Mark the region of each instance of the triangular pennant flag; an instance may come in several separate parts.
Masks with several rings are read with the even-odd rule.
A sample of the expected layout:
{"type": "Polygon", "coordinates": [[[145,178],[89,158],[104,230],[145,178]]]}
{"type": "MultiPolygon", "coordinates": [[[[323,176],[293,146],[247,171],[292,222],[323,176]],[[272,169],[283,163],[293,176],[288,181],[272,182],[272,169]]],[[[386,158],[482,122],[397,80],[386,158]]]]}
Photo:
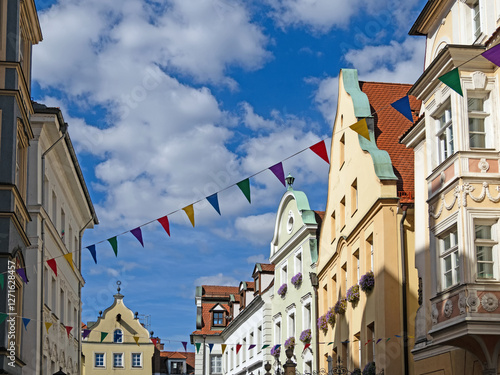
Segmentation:
{"type": "Polygon", "coordinates": [[[208,200],[208,201],[213,207],[217,212],[220,216],[221,214],[219,206],[218,198],[217,193],[216,193],[212,195],[205,198],[208,200]]]}
{"type": "Polygon", "coordinates": [[[412,338],[413,340],[414,336],[408,335],[408,338],[412,338]]]}
{"type": "Polygon", "coordinates": [[[237,185],[243,193],[249,202],[250,204],[251,202],[250,185],[249,178],[246,179],[241,181],[237,183],[237,185]]]}
{"type": "Polygon", "coordinates": [[[85,339],[90,334],[91,330],[92,329],[84,329],[82,334],[82,338],[85,339]]]}
{"type": "Polygon", "coordinates": [[[350,342],[349,340],[346,340],[341,343],[346,343],[346,344],[350,342]]]}
{"type": "Polygon", "coordinates": [[[48,333],[49,328],[53,325],[53,323],[47,322],[45,322],[45,325],[47,333],[48,333]]]}
{"type": "Polygon", "coordinates": [[[458,68],[455,68],[449,72],[437,78],[439,79],[439,80],[456,92],[460,95],[463,96],[462,88],[461,87],[460,76],[458,68]]]}
{"type": "Polygon", "coordinates": [[[97,264],[96,253],[96,247],[95,245],[91,245],[87,247],[87,248],[90,252],[92,256],[92,257],[94,260],[95,264],[97,264]]]}
{"type": "Polygon", "coordinates": [[[8,316],[8,314],[4,313],[0,313],[0,324],[3,323],[8,316]]]}
{"type": "Polygon", "coordinates": [[[376,344],[377,344],[383,339],[381,338],[377,340],[376,344]]]}
{"type": "Polygon", "coordinates": [[[386,339],[386,342],[388,342],[391,338],[390,337],[386,339]]]}
{"type": "Polygon", "coordinates": [[[195,345],[197,353],[199,353],[200,347],[201,347],[201,343],[195,343],[195,345]]]}
{"type": "Polygon", "coordinates": [[[306,344],[305,345],[303,351],[304,351],[312,344],[308,343],[306,344]]]}
{"type": "Polygon", "coordinates": [[[184,346],[185,351],[187,351],[187,342],[182,342],[183,348],[184,346]]]}
{"type": "Polygon", "coordinates": [[[66,328],[68,339],[69,337],[70,333],[73,328],[74,327],[66,326],[65,325],[65,330],[66,328]]]}
{"type": "Polygon", "coordinates": [[[115,236],[113,237],[108,239],[108,241],[111,245],[115,254],[116,258],[117,257],[118,247],[117,241],[117,237],[115,236]]]}
{"type": "Polygon", "coordinates": [[[28,281],[25,270],[24,268],[18,268],[20,269],[16,269],[16,271],[26,285],[28,283],[28,281]]]}
{"type": "Polygon", "coordinates": [[[225,351],[227,346],[226,344],[221,344],[222,355],[223,354],[224,354],[225,351]]]}
{"type": "Polygon", "coordinates": [[[500,44],[497,44],[497,45],[489,49],[481,54],[483,57],[487,59],[494,64],[498,66],[500,66],[500,44]]]}
{"type": "Polygon", "coordinates": [[[144,247],[143,239],[142,236],[142,232],[140,227],[136,227],[138,228],[133,229],[130,231],[139,242],[141,243],[142,247],[144,247]]]}
{"type": "Polygon", "coordinates": [[[334,344],[334,342],[330,342],[326,345],[330,345],[334,344]]]}
{"type": "Polygon", "coordinates": [[[351,129],[368,140],[369,141],[370,141],[370,137],[366,120],[365,117],[354,124],[350,126],[351,129]]]}
{"type": "Polygon", "coordinates": [[[2,291],[4,288],[4,274],[0,274],[0,284],[2,291]]]}
{"type": "Polygon", "coordinates": [[[283,166],[281,162],[278,163],[274,165],[269,168],[279,180],[280,180],[284,187],[285,186],[286,188],[286,185],[284,173],[283,166]]]}
{"type": "Polygon", "coordinates": [[[248,348],[248,350],[250,350],[254,348],[255,347],[257,346],[255,344],[251,344],[248,348]]]}
{"type": "Polygon", "coordinates": [[[242,346],[241,344],[237,344],[236,347],[236,353],[237,355],[242,346]]]}
{"type": "Polygon", "coordinates": [[[27,329],[27,327],[29,323],[32,320],[28,318],[24,318],[23,316],[22,320],[26,331],[27,329]]]}
{"type": "Polygon", "coordinates": [[[163,216],[165,217],[160,218],[157,220],[162,226],[168,235],[169,237],[170,235],[169,221],[167,216],[163,216]]]}
{"type": "Polygon", "coordinates": [[[399,335],[395,335],[395,337],[401,338],[401,336],[399,335]]]}
{"type": "Polygon", "coordinates": [[[67,253],[69,254],[65,254],[64,257],[68,262],[74,272],[73,258],[73,254],[71,253],[67,253]]]}
{"type": "Polygon", "coordinates": [[[328,163],[329,163],[329,161],[326,146],[324,141],[321,141],[316,144],[310,147],[311,150],[328,163]]]}
{"type": "Polygon", "coordinates": [[[137,336],[133,336],[134,340],[138,346],[140,346],[139,343],[139,337],[137,336]]]}
{"type": "Polygon", "coordinates": [[[193,227],[195,227],[194,211],[193,204],[192,204],[183,208],[182,210],[184,210],[190,221],[193,227]]]}
{"type": "Polygon", "coordinates": [[[404,116],[410,121],[413,123],[413,117],[408,96],[406,96],[392,103],[391,104],[392,107],[399,112],[404,116]]]}
{"type": "Polygon", "coordinates": [[[210,353],[211,353],[214,346],[213,342],[212,344],[211,342],[209,345],[208,343],[210,353]]]}
{"type": "Polygon", "coordinates": [[[101,332],[101,338],[100,342],[102,343],[104,339],[105,339],[108,334],[107,332],[101,332]]]}
{"type": "Polygon", "coordinates": [[[52,259],[47,260],[47,263],[49,266],[53,271],[56,277],[57,275],[57,265],[55,260],[54,258],[52,259]]]}
{"type": "Polygon", "coordinates": [[[154,346],[156,346],[158,341],[158,339],[156,338],[151,338],[152,343],[153,341],[154,346]]]}
{"type": "Polygon", "coordinates": [[[262,350],[267,348],[271,346],[269,345],[263,345],[261,349],[262,350]]]}

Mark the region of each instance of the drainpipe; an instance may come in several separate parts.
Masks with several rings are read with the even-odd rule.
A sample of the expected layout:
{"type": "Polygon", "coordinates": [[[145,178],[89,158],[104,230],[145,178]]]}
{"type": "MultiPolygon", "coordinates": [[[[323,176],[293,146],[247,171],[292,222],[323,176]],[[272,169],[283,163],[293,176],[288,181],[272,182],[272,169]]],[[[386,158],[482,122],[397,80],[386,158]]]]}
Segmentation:
{"type": "Polygon", "coordinates": [[[206,334],[204,334],[203,337],[203,375],[206,375],[206,347],[205,349],[206,334]]]}
{"type": "Polygon", "coordinates": [[[406,220],[408,206],[402,206],[403,214],[400,223],[400,230],[401,250],[402,272],[402,299],[403,321],[404,361],[404,374],[409,375],[409,366],[408,343],[408,338],[407,303],[407,284],[406,265],[407,261],[405,241],[404,221],[406,220]]]}
{"type": "MultiPolygon", "coordinates": [[[[319,312],[318,311],[318,294],[319,280],[317,274],[313,272],[310,272],[309,274],[311,282],[312,287],[313,285],[314,293],[314,297],[315,313],[313,316],[317,316],[319,312]]],[[[315,352],[317,370],[315,371],[319,372],[319,366],[320,368],[319,361],[320,356],[319,353],[319,330],[316,324],[315,334],[316,342],[315,352]]],[[[316,323],[314,319],[313,318],[312,324],[316,323]]],[[[314,369],[312,371],[314,374],[314,369]]]]}
{"type": "MultiPolygon", "coordinates": [[[[41,178],[41,196],[41,206],[44,210],[45,190],[45,183],[44,179],[45,173],[45,157],[62,139],[66,137],[67,131],[67,123],[65,123],[60,125],[60,130],[62,134],[60,138],[57,140],[42,154],[41,159],[42,164],[41,169],[42,169],[41,178]]],[[[40,320],[43,321],[44,303],[44,273],[43,264],[45,252],[45,220],[42,216],[41,229],[42,251],[41,260],[42,258],[41,275],[41,295],[40,320]]],[[[43,375],[43,354],[42,356],[43,348],[43,324],[40,324],[40,374],[43,375]]]]}

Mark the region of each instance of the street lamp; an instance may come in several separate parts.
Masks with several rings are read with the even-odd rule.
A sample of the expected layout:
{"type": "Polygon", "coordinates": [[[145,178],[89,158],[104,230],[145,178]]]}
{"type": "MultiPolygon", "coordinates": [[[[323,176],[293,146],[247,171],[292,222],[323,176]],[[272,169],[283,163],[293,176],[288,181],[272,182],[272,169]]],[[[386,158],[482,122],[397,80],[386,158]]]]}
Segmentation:
{"type": "Polygon", "coordinates": [[[292,190],[294,188],[292,187],[294,182],[295,178],[289,173],[285,180],[286,180],[288,186],[288,190],[292,190]]]}

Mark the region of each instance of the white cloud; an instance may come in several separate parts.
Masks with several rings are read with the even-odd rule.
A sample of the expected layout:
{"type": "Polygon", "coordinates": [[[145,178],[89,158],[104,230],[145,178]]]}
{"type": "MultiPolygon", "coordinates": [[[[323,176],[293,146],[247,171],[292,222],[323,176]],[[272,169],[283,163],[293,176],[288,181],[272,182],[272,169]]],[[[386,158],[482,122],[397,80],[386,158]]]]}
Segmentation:
{"type": "Polygon", "coordinates": [[[268,263],[269,261],[270,260],[263,255],[261,254],[257,254],[259,255],[254,255],[247,258],[247,263],[251,264],[260,263],[268,263]]]}
{"type": "Polygon", "coordinates": [[[235,222],[235,227],[238,231],[238,235],[257,245],[262,245],[269,244],[272,239],[276,214],[274,213],[267,213],[259,215],[255,215],[244,217],[238,217],[235,222]]]}
{"type": "Polygon", "coordinates": [[[252,130],[256,131],[262,129],[272,129],[277,126],[275,122],[271,120],[265,120],[262,116],[258,115],[254,112],[253,108],[248,102],[244,102],[239,105],[243,111],[243,116],[242,120],[246,127],[252,130]]]}
{"type": "Polygon", "coordinates": [[[239,281],[234,278],[230,276],[225,275],[221,273],[218,273],[218,274],[210,276],[203,276],[196,279],[195,279],[193,284],[196,286],[206,285],[229,286],[237,286],[239,285],[239,281]]]}

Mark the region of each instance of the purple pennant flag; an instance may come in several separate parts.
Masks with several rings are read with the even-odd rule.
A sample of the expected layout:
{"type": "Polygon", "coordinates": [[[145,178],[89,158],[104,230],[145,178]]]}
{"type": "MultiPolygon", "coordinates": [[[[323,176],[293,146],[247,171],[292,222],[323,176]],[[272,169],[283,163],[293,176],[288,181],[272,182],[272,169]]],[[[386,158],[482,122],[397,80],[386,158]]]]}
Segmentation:
{"type": "Polygon", "coordinates": [[[500,44],[497,44],[497,45],[493,47],[482,53],[482,56],[491,62],[498,66],[500,66],[500,44]]]}
{"type": "Polygon", "coordinates": [[[187,351],[187,342],[182,342],[182,344],[184,347],[185,351],[187,351]]]}
{"type": "Polygon", "coordinates": [[[136,238],[141,244],[144,248],[143,238],[142,237],[142,232],[140,227],[136,227],[138,228],[133,229],[130,231],[136,238]]]}
{"type": "Polygon", "coordinates": [[[82,334],[82,338],[85,339],[90,334],[91,330],[89,329],[84,329],[82,334]]]}
{"type": "Polygon", "coordinates": [[[282,183],[284,187],[285,186],[286,188],[286,185],[283,167],[281,162],[278,162],[280,163],[274,165],[269,168],[282,183]]]}
{"type": "Polygon", "coordinates": [[[249,350],[253,349],[253,348],[257,346],[255,344],[251,344],[248,349],[249,350]]]}
{"type": "Polygon", "coordinates": [[[24,268],[19,268],[21,269],[16,269],[16,271],[18,274],[22,279],[25,284],[29,283],[28,282],[28,281],[25,270],[24,268]]]}
{"type": "Polygon", "coordinates": [[[383,339],[381,338],[377,340],[376,344],[377,344],[383,339]]]}

